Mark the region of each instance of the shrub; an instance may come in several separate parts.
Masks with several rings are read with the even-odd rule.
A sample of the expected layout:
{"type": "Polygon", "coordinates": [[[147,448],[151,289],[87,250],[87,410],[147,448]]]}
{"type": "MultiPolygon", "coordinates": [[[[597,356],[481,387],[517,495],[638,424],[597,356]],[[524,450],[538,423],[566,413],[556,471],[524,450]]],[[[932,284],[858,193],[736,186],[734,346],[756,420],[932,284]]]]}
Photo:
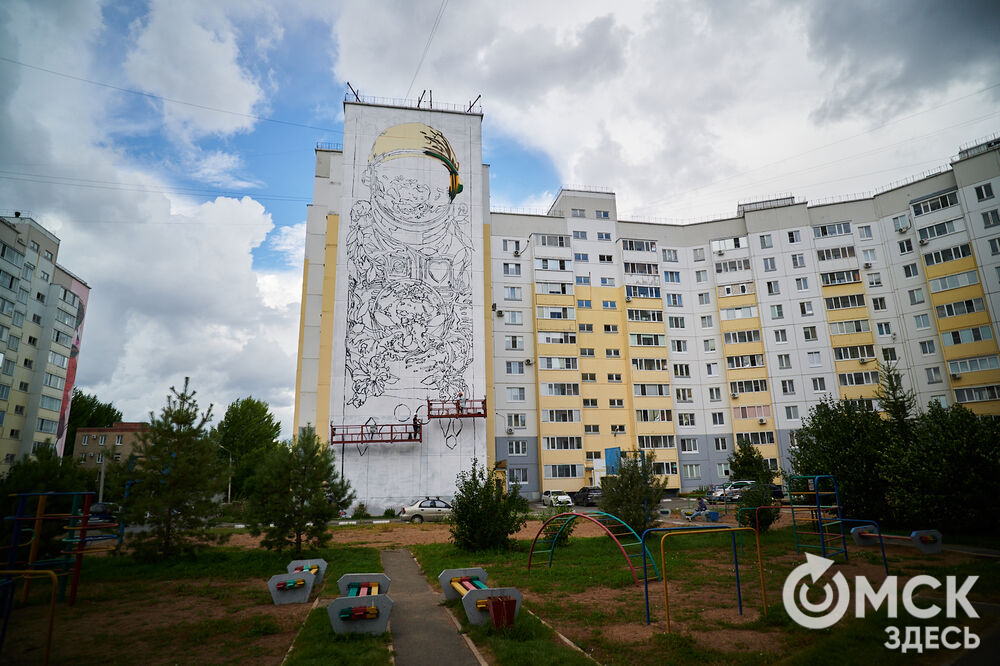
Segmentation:
{"type": "MultiPolygon", "coordinates": [[[[575,529],[577,521],[572,519],[561,532],[555,545],[563,546],[567,545],[570,537],[575,529]]],[[[569,507],[545,507],[539,515],[539,517],[543,522],[559,514],[568,512],[569,507]]]]}
{"type": "Polygon", "coordinates": [[[452,503],[452,513],[451,538],[456,547],[469,552],[490,549],[509,549],[513,544],[512,536],[527,523],[528,501],[520,495],[518,486],[514,485],[507,491],[505,477],[488,471],[484,466],[480,466],[477,459],[473,459],[472,470],[459,473],[456,479],[457,492],[452,503]]]}
{"type": "Polygon", "coordinates": [[[355,508],[351,516],[352,519],[364,519],[371,518],[366,506],[364,503],[359,503],[355,508]]]}
{"type": "Polygon", "coordinates": [[[393,518],[397,516],[396,510],[390,507],[386,507],[381,517],[388,518],[393,518]]]}
{"type": "Polygon", "coordinates": [[[658,479],[654,471],[655,456],[651,451],[641,455],[637,452],[630,453],[623,451],[619,463],[616,474],[603,477],[602,482],[603,497],[600,503],[600,509],[619,518],[631,527],[636,533],[640,534],[655,521],[660,500],[663,496],[663,490],[666,482],[658,479]]]}
{"type": "Polygon", "coordinates": [[[771,510],[766,509],[758,511],[740,511],[739,509],[748,508],[754,508],[762,506],[771,506],[773,502],[770,486],[758,485],[747,489],[743,492],[738,503],[738,518],[740,526],[756,528],[760,534],[766,533],[777,517],[779,513],[777,509],[771,510]]]}

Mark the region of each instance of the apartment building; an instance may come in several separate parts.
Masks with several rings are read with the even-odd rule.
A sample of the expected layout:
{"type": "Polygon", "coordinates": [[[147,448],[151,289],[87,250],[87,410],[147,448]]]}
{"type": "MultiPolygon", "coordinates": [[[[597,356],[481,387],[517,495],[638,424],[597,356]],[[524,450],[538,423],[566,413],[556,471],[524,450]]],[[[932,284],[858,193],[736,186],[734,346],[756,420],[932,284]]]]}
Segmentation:
{"type": "MultiPolygon", "coordinates": [[[[488,400],[485,423],[455,420],[450,427],[486,428],[489,463],[502,462],[510,481],[531,498],[548,489],[572,490],[598,482],[620,451],[648,450],[671,489],[691,489],[727,479],[727,460],[739,440],[753,443],[776,471],[789,469],[789,451],[808,409],[824,397],[861,401],[877,409],[878,360],[893,361],[919,402],[961,403],[979,414],[1000,415],[1000,367],[995,331],[1000,299],[999,141],[964,148],[945,171],[888,189],[870,197],[819,205],[786,198],[740,204],[734,217],[687,225],[656,224],[619,218],[615,193],[603,188],[562,189],[546,214],[489,213],[488,168],[466,145],[459,177],[478,185],[452,204],[481,212],[471,217],[471,268],[485,301],[472,312],[471,338],[460,343],[441,337],[426,342],[451,362],[455,345],[474,350],[475,363],[464,367],[488,400]],[[480,330],[488,347],[479,352],[480,330]]],[[[473,126],[477,145],[481,115],[349,103],[344,110],[370,131],[358,147],[317,150],[316,221],[307,240],[303,340],[297,391],[297,424],[321,422],[325,389],[334,423],[350,424],[335,410],[364,371],[328,360],[350,330],[370,338],[372,326],[342,326],[344,292],[327,290],[322,279],[347,289],[356,282],[342,266],[352,232],[341,228],[335,241],[329,236],[331,203],[349,173],[368,172],[367,182],[378,183],[371,169],[373,138],[415,119],[430,128],[464,122],[465,137],[473,126]],[[335,276],[319,273],[313,262],[339,263],[335,276]],[[310,366],[330,368],[335,381],[317,377],[310,366]],[[369,155],[369,165],[352,165],[348,155],[369,155]],[[322,350],[332,331],[333,346],[324,359],[322,350]]],[[[441,444],[385,441],[366,447],[398,463],[379,483],[412,476],[441,444]]],[[[396,308],[382,321],[418,322],[429,296],[419,295],[420,307],[396,308]]],[[[421,411],[413,408],[372,415],[369,425],[402,422],[421,411]]],[[[360,221],[370,208],[352,199],[339,205],[360,221]]],[[[454,394],[423,382],[423,393],[453,400],[454,394]]],[[[341,442],[347,461],[365,455],[360,441],[353,452],[341,442]]],[[[389,257],[407,254],[382,242],[377,249],[389,257]]],[[[425,166],[405,173],[440,178],[425,166]]]]}
{"type": "Polygon", "coordinates": [[[111,426],[78,428],[73,450],[79,464],[84,467],[96,469],[105,463],[127,461],[141,437],[142,432],[149,426],[144,422],[116,422],[111,426]]]}
{"type": "Polygon", "coordinates": [[[31,218],[17,212],[0,217],[0,343],[0,447],[0,476],[17,460],[31,454],[40,446],[54,446],[58,453],[62,454],[89,289],[87,284],[57,263],[59,239],[31,218]]]}

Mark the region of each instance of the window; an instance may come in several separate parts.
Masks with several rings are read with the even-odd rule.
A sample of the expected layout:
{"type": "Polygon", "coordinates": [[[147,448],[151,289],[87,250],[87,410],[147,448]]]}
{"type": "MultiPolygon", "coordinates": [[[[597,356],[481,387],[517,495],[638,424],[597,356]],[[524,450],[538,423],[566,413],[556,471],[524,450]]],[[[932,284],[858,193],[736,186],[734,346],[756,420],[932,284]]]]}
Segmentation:
{"type": "MultiPolygon", "coordinates": [[[[671,342],[671,350],[678,353],[687,353],[687,340],[673,339],[671,342]]],[[[648,336],[637,335],[639,334],[633,334],[638,338],[646,337],[648,336]]],[[[662,336],[655,336],[658,337],[664,337],[662,336]]]]}
{"type": "Polygon", "coordinates": [[[597,232],[597,241],[612,241],[611,233],[607,232],[597,232]]]}
{"type": "Polygon", "coordinates": [[[719,376],[719,364],[716,362],[712,362],[710,363],[706,363],[706,375],[711,377],[712,376],[719,376]]]}
{"type": "Polygon", "coordinates": [[[957,205],[958,201],[956,192],[953,191],[943,195],[933,197],[912,205],[913,215],[918,216],[952,206],[957,205]]]}
{"type": "Polygon", "coordinates": [[[680,438],[680,451],[683,453],[698,453],[698,440],[695,438],[680,438]]]}
{"type": "Polygon", "coordinates": [[[715,402],[721,401],[721,388],[717,387],[710,387],[708,392],[710,401],[715,402]]]}
{"type": "Polygon", "coordinates": [[[919,344],[922,355],[931,355],[935,353],[935,343],[931,339],[926,341],[921,341],[919,344]]]}
{"type": "Polygon", "coordinates": [[[505,350],[525,350],[523,336],[517,336],[509,335],[504,337],[505,341],[505,350]]]}
{"type": "Polygon", "coordinates": [[[522,288],[518,287],[506,286],[504,289],[504,299],[510,301],[522,301],[522,288]]]}
{"type": "Polygon", "coordinates": [[[502,248],[504,252],[520,252],[520,241],[511,239],[503,239],[502,244],[502,248]]]}
{"type": "Polygon", "coordinates": [[[800,418],[799,415],[798,406],[794,405],[790,405],[785,407],[785,411],[786,419],[791,420],[797,420],[800,418]]]}
{"type": "Polygon", "coordinates": [[[922,329],[926,329],[930,327],[929,316],[926,314],[920,314],[914,316],[915,325],[918,330],[922,329]]]}
{"type": "Polygon", "coordinates": [[[930,266],[937,264],[948,262],[971,256],[972,252],[970,244],[967,243],[945,249],[928,253],[923,255],[925,265],[930,266]]]}
{"type": "Polygon", "coordinates": [[[792,254],[792,262],[793,268],[804,268],[805,264],[804,255],[800,253],[801,254],[792,254]]]}
{"type": "Polygon", "coordinates": [[[885,297],[876,297],[872,299],[872,307],[874,311],[883,311],[887,309],[885,297]]]}
{"type": "Polygon", "coordinates": [[[526,428],[526,414],[522,413],[507,413],[507,428],[522,429],[526,428]]]}
{"type": "Polygon", "coordinates": [[[778,354],[778,365],[779,369],[791,369],[792,366],[789,354],[778,354]]]}
{"type": "Polygon", "coordinates": [[[612,383],[622,383],[622,377],[621,373],[607,373],[607,382],[612,383]]]}
{"type": "Polygon", "coordinates": [[[898,242],[899,254],[904,255],[912,252],[913,250],[912,239],[906,239],[898,242]]]}
{"type": "Polygon", "coordinates": [[[572,238],[579,240],[587,240],[587,231],[572,231],[572,238]]]}
{"type": "Polygon", "coordinates": [[[807,355],[808,363],[809,367],[819,367],[822,365],[821,356],[821,352],[817,351],[815,352],[808,352],[807,355]]]}
{"type": "Polygon", "coordinates": [[[936,278],[929,281],[930,289],[930,293],[937,293],[943,291],[979,283],[978,274],[976,270],[972,270],[965,272],[936,278]]]}
{"type": "Polygon", "coordinates": [[[803,316],[813,316],[813,309],[811,301],[806,301],[804,302],[800,302],[800,314],[803,316]]]}
{"type": "Polygon", "coordinates": [[[679,388],[675,390],[676,401],[679,403],[689,403],[693,402],[693,389],[689,388],[679,388]]]}
{"type": "Polygon", "coordinates": [[[521,276],[521,265],[518,263],[503,263],[503,274],[506,276],[521,276]]]}
{"type": "Polygon", "coordinates": [[[909,278],[917,277],[919,273],[918,274],[917,263],[911,263],[903,266],[904,277],[909,278]]]}
{"type": "Polygon", "coordinates": [[[771,311],[771,320],[778,320],[783,319],[783,306],[779,304],[777,305],[772,305],[770,309],[771,311]]]}
{"type": "Polygon", "coordinates": [[[775,329],[774,332],[775,342],[780,344],[783,343],[787,343],[787,334],[786,329],[775,329]]]}
{"type": "Polygon", "coordinates": [[[711,305],[711,296],[709,292],[698,293],[698,301],[699,305],[711,305]]]}
{"type": "Polygon", "coordinates": [[[703,348],[705,352],[711,352],[716,351],[716,342],[714,338],[703,339],[703,348]]]}
{"type": "Polygon", "coordinates": [[[685,324],[684,317],[670,316],[668,319],[668,327],[673,329],[674,328],[680,329],[685,328],[685,324]]]}
{"type": "Polygon", "coordinates": [[[574,253],[574,262],[589,262],[589,255],[586,253],[574,253]]]}
{"type": "Polygon", "coordinates": [[[713,324],[713,319],[711,315],[708,315],[700,317],[701,328],[712,328],[713,324]]]}
{"type": "Polygon", "coordinates": [[[665,303],[667,307],[683,307],[683,302],[682,295],[675,293],[665,293],[664,296],[665,303]]]}
{"type": "Polygon", "coordinates": [[[702,283],[706,282],[708,278],[708,274],[707,270],[698,270],[695,274],[697,284],[698,283],[702,283]]]}
{"type": "Polygon", "coordinates": [[[872,229],[871,225],[862,225],[858,227],[859,237],[862,239],[872,239],[872,229]]]}
{"type": "Polygon", "coordinates": [[[583,398],[582,402],[584,408],[598,408],[598,402],[596,398],[583,398]]]}
{"type": "Polygon", "coordinates": [[[571,217],[581,218],[586,216],[585,209],[571,208],[571,217]]]}
{"type": "Polygon", "coordinates": [[[690,368],[689,364],[673,364],[673,370],[674,376],[680,378],[690,378],[690,368]]]}
{"type": "Polygon", "coordinates": [[[25,358],[23,361],[23,364],[25,368],[29,369],[33,368],[33,360],[29,358],[25,358]]]}
{"type": "Polygon", "coordinates": [[[596,382],[596,373],[581,373],[581,382],[596,382]]]}
{"type": "Polygon", "coordinates": [[[600,426],[595,424],[591,425],[584,425],[584,435],[591,434],[600,434],[600,426]]]}
{"type": "Polygon", "coordinates": [[[663,261],[668,262],[679,262],[677,249],[662,249],[662,257],[663,261]]]}
{"type": "Polygon", "coordinates": [[[817,331],[817,327],[813,326],[807,326],[803,328],[803,339],[806,341],[814,341],[818,339],[817,331]]]}
{"type": "Polygon", "coordinates": [[[776,295],[780,294],[780,283],[777,281],[769,281],[766,283],[767,291],[768,295],[776,295]]]}
{"type": "Polygon", "coordinates": [[[615,348],[606,348],[605,352],[606,358],[620,358],[621,354],[619,349],[615,348]]]}
{"type": "Polygon", "coordinates": [[[996,209],[982,212],[982,217],[984,225],[984,228],[991,228],[1000,225],[1000,210],[996,209]]]}
{"type": "Polygon", "coordinates": [[[704,248],[694,248],[692,251],[692,257],[694,262],[706,261],[705,260],[706,257],[704,248]]]}
{"type": "Polygon", "coordinates": [[[525,400],[525,387],[507,387],[506,390],[507,400],[513,402],[517,401],[517,402],[525,400]]]}
{"type": "Polygon", "coordinates": [[[608,310],[614,310],[617,306],[616,301],[610,300],[602,301],[602,305],[603,309],[608,310]]]}
{"type": "Polygon", "coordinates": [[[611,430],[612,434],[623,434],[627,431],[625,425],[621,424],[611,424],[611,430]]]}
{"type": "Polygon", "coordinates": [[[986,183],[975,187],[975,193],[978,201],[982,201],[994,198],[993,188],[991,183],[986,183]]]}
{"type": "Polygon", "coordinates": [[[818,261],[825,261],[836,260],[854,257],[856,256],[854,246],[848,246],[844,247],[839,247],[817,250],[817,257],[818,261]]]}
{"type": "Polygon", "coordinates": [[[609,211],[603,210],[595,210],[595,218],[600,219],[609,219],[609,211]]]}
{"type": "Polygon", "coordinates": [[[867,275],[867,282],[869,287],[878,287],[882,286],[881,276],[879,272],[874,272],[867,275]]]}
{"type": "Polygon", "coordinates": [[[801,240],[799,230],[794,230],[796,231],[791,231],[787,232],[788,240],[789,243],[797,243],[801,240]]]}
{"type": "Polygon", "coordinates": [[[724,412],[712,412],[712,421],[713,425],[725,425],[725,417],[724,412]]]}
{"type": "Polygon", "coordinates": [[[808,290],[808,278],[804,277],[800,277],[795,279],[796,287],[796,291],[804,291],[808,290]]]}
{"type": "Polygon", "coordinates": [[[874,263],[876,260],[876,253],[875,249],[864,249],[862,255],[863,253],[863,262],[874,263]]]}
{"type": "Polygon", "coordinates": [[[884,347],[882,350],[883,359],[889,362],[893,362],[897,360],[895,348],[891,347],[884,347]]]}
{"type": "Polygon", "coordinates": [[[933,367],[926,368],[926,372],[927,380],[928,384],[942,383],[942,375],[941,368],[937,366],[933,367]]]}
{"type": "Polygon", "coordinates": [[[577,299],[577,307],[581,309],[589,309],[593,306],[591,300],[587,299],[577,299]]]}
{"type": "Polygon", "coordinates": [[[763,266],[765,272],[772,272],[776,270],[776,263],[775,258],[771,257],[767,257],[763,259],[763,266]]]}
{"type": "Polygon", "coordinates": [[[117,434],[119,435],[116,435],[115,444],[117,446],[121,446],[123,443],[123,437],[121,434],[117,434]]]}
{"type": "Polygon", "coordinates": [[[877,322],[877,331],[879,336],[887,336],[892,334],[890,322],[877,322]]]}
{"type": "Polygon", "coordinates": [[[942,342],[944,346],[950,346],[992,339],[992,329],[988,326],[979,326],[942,333],[942,342]]]}
{"type": "Polygon", "coordinates": [[[990,248],[991,255],[995,256],[1000,254],[1000,237],[989,239],[988,243],[990,248]]]}
{"type": "Polygon", "coordinates": [[[793,395],[795,392],[794,384],[794,380],[782,380],[781,383],[782,393],[785,395],[793,395]]]}
{"type": "Polygon", "coordinates": [[[559,464],[557,465],[543,465],[544,478],[548,479],[579,478],[583,478],[584,464],[559,464]]]}
{"type": "Polygon", "coordinates": [[[821,392],[826,391],[825,378],[821,377],[812,377],[812,382],[813,392],[821,392]]]}
{"type": "Polygon", "coordinates": [[[575,283],[578,285],[587,285],[591,284],[590,276],[575,276],[575,283]]]}
{"type": "Polygon", "coordinates": [[[613,263],[613,256],[611,255],[606,255],[603,254],[599,255],[599,262],[602,263],[613,263]]]}
{"type": "Polygon", "coordinates": [[[924,297],[922,288],[917,288],[908,291],[909,300],[911,305],[916,305],[924,302],[924,297]]]}
{"type": "Polygon", "coordinates": [[[578,450],[582,449],[582,438],[575,436],[563,436],[559,437],[543,437],[543,449],[548,450],[578,450]]]}
{"type": "Polygon", "coordinates": [[[772,247],[772,238],[770,234],[762,234],[760,237],[760,245],[761,249],[768,249],[772,247]]]}
{"type": "Polygon", "coordinates": [[[670,283],[680,283],[680,271],[664,271],[664,281],[670,283]]]}
{"type": "Polygon", "coordinates": [[[701,479],[700,464],[684,464],[682,467],[683,478],[688,479],[701,479]]]}

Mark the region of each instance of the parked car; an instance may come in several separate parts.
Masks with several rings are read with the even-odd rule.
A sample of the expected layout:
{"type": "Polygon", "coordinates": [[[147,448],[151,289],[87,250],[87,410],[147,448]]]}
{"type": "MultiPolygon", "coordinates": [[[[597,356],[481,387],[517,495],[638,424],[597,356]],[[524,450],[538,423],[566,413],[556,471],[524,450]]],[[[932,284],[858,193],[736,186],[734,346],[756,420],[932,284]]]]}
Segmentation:
{"type": "Polygon", "coordinates": [[[573,496],[573,500],[576,505],[585,506],[595,506],[600,502],[603,496],[603,492],[601,488],[597,486],[586,486],[577,491],[573,496]]]}
{"type": "MultiPolygon", "coordinates": [[[[755,481],[745,485],[741,485],[735,488],[731,488],[726,491],[727,502],[737,502],[741,499],[742,495],[745,491],[758,485],[755,481]]],[[[781,500],[784,496],[784,492],[781,486],[777,484],[768,484],[771,491],[772,498],[781,500]]]]}
{"type": "Polygon", "coordinates": [[[573,506],[573,501],[565,491],[561,490],[547,490],[542,492],[541,499],[543,506],[548,506],[552,507],[561,506],[573,506]]]}
{"type": "Polygon", "coordinates": [[[709,495],[708,501],[711,503],[721,503],[734,501],[733,496],[738,497],[742,491],[741,489],[754,484],[754,481],[744,480],[725,482],[717,486],[714,489],[709,495]]]}
{"type": "Polygon", "coordinates": [[[401,509],[399,516],[402,520],[414,523],[430,522],[447,520],[452,514],[452,508],[448,503],[438,498],[431,498],[427,497],[401,509]]]}

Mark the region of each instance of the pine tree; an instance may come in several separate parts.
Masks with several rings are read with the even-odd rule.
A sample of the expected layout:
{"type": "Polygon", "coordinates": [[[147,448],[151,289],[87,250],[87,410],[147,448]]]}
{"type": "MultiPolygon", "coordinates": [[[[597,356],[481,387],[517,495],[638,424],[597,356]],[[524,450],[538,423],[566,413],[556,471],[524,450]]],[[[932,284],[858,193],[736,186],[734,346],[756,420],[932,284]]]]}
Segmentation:
{"type": "Polygon", "coordinates": [[[209,531],[211,517],[218,512],[220,496],[225,484],[224,468],[211,441],[206,427],[211,418],[211,406],[200,415],[194,391],[189,389],[189,378],[185,378],[183,390],[179,392],[173,386],[159,417],[150,412],[150,425],[142,432],[137,448],[136,483],[132,489],[127,513],[130,523],[148,525],[148,531],[138,533],[132,540],[138,554],[153,557],[165,558],[191,551],[216,539],[209,531]]]}
{"type": "Polygon", "coordinates": [[[354,495],[347,481],[340,478],[335,469],[333,452],[320,441],[312,426],[304,428],[297,439],[270,452],[258,468],[251,485],[253,492],[249,499],[250,529],[254,536],[265,534],[261,544],[266,548],[280,550],[292,546],[296,554],[301,553],[303,545],[319,548],[325,546],[331,538],[326,525],[337,513],[340,508],[345,508],[353,501],[354,495]]]}
{"type": "Polygon", "coordinates": [[[622,520],[638,533],[653,525],[659,505],[667,481],[658,478],[655,471],[655,455],[652,451],[638,452],[623,451],[615,474],[603,477],[601,481],[603,495],[600,505],[601,510],[616,516],[622,520]]]}

